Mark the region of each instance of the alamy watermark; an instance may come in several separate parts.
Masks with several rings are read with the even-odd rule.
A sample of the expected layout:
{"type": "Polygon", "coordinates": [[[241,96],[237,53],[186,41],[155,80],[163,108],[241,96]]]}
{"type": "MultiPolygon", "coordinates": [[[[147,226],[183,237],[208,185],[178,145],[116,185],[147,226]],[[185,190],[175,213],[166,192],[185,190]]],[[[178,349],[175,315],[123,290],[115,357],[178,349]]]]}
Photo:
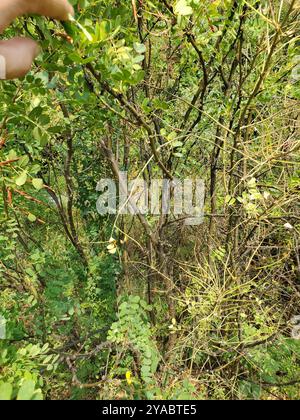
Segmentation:
{"type": "Polygon", "coordinates": [[[128,172],[120,172],[118,186],[114,180],[110,179],[103,179],[98,182],[96,189],[100,194],[96,205],[98,213],[102,215],[110,214],[133,215],[166,215],[183,216],[186,225],[198,225],[203,223],[204,215],[205,185],[203,179],[186,179],[182,180],[176,179],[171,180],[165,179],[152,179],[149,184],[144,179],[138,178],[128,182],[128,172]]]}
{"type": "Polygon", "coordinates": [[[4,340],[6,337],[6,320],[1,314],[0,316],[0,340],[4,340]]]}
{"type": "Polygon", "coordinates": [[[0,55],[0,80],[5,80],[6,78],[6,61],[4,56],[0,55]]]}
{"type": "Polygon", "coordinates": [[[291,76],[292,82],[298,82],[300,79],[300,55],[296,56],[293,59],[294,66],[292,72],[291,71],[291,76]]]}

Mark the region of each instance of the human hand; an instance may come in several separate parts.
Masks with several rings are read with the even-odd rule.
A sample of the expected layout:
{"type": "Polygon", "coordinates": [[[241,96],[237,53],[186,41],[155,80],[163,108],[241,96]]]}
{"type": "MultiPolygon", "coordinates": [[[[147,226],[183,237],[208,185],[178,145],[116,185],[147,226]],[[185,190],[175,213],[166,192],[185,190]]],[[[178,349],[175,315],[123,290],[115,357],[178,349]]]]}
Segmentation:
{"type": "MultiPolygon", "coordinates": [[[[45,16],[60,20],[68,20],[69,14],[74,14],[73,8],[67,0],[0,0],[0,34],[4,31],[15,18],[27,14],[36,14],[45,16]]],[[[24,76],[30,69],[32,64],[39,51],[37,43],[29,38],[22,38],[18,37],[8,40],[0,41],[0,79],[12,79],[24,76]]]]}

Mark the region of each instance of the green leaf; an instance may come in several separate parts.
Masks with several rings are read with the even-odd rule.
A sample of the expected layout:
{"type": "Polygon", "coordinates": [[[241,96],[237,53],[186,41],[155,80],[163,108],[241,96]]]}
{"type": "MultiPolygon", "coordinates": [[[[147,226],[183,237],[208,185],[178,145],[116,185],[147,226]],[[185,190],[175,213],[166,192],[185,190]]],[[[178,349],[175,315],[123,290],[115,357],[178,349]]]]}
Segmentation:
{"type": "Polygon", "coordinates": [[[130,299],[131,302],[136,304],[140,302],[140,300],[141,300],[139,296],[131,296],[130,299]]]}
{"type": "Polygon", "coordinates": [[[81,25],[80,22],[76,21],[74,17],[70,14],[69,15],[69,20],[75,24],[82,32],[87,39],[88,41],[92,42],[93,40],[93,39],[92,35],[88,32],[86,28],[81,25]]]}
{"type": "Polygon", "coordinates": [[[140,55],[136,56],[133,60],[133,62],[137,64],[138,63],[139,63],[143,62],[144,58],[144,55],[140,55]]]}
{"type": "Polygon", "coordinates": [[[27,171],[23,171],[21,175],[17,178],[15,182],[17,186],[22,186],[26,183],[28,175],[27,176],[27,171]]]}
{"type": "Polygon", "coordinates": [[[41,190],[43,188],[44,184],[42,179],[38,178],[34,178],[32,181],[32,183],[35,189],[37,190],[41,190]]]}
{"type": "Polygon", "coordinates": [[[19,166],[22,167],[26,167],[28,165],[29,161],[29,157],[26,155],[25,155],[21,157],[18,163],[19,166]]]}
{"type": "Polygon", "coordinates": [[[140,54],[144,54],[146,51],[146,46],[143,44],[138,43],[134,43],[134,45],[133,45],[136,52],[140,54]]]}
{"type": "Polygon", "coordinates": [[[41,130],[39,127],[35,127],[32,132],[34,139],[40,142],[41,138],[42,135],[41,130]]]}
{"type": "Polygon", "coordinates": [[[34,395],[33,394],[32,400],[39,401],[43,400],[42,390],[41,392],[41,390],[37,390],[34,395]]]}
{"type": "Polygon", "coordinates": [[[183,143],[181,141],[176,140],[175,142],[174,140],[171,144],[173,148],[178,148],[183,146],[183,143]]]}
{"type": "Polygon", "coordinates": [[[31,400],[35,392],[35,382],[31,380],[25,380],[19,390],[17,397],[17,400],[31,400]]]}
{"type": "Polygon", "coordinates": [[[0,385],[0,400],[4,401],[11,400],[11,398],[13,390],[12,385],[8,383],[3,383],[1,384],[0,385]]]}
{"type": "Polygon", "coordinates": [[[28,220],[31,222],[35,222],[37,220],[36,216],[30,213],[28,215],[28,220]]]}
{"type": "Polygon", "coordinates": [[[193,9],[188,5],[187,0],[178,0],[176,4],[174,9],[175,13],[181,16],[188,16],[193,14],[193,9]]]}

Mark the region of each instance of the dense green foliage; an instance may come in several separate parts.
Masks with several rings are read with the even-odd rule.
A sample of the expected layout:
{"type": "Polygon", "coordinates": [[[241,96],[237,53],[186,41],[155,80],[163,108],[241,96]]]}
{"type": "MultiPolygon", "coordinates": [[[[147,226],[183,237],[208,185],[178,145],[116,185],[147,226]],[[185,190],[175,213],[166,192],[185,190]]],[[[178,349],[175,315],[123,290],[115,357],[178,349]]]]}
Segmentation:
{"type": "Polygon", "coordinates": [[[300,314],[299,193],[300,189],[299,128],[300,77],[298,70],[300,51],[300,7],[296,0],[94,0],[72,0],[81,29],[73,23],[62,24],[39,17],[19,19],[5,32],[5,36],[27,35],[41,43],[42,50],[31,72],[23,80],[0,83],[0,315],[6,319],[6,337],[0,341],[0,399],[298,399],[300,378],[300,336],[290,319],[300,314]],[[187,226],[173,215],[150,216],[100,216],[96,209],[96,185],[101,178],[118,177],[121,170],[127,170],[133,180],[139,173],[148,181],[154,178],[203,178],[206,184],[205,222],[198,226],[187,226]]]}

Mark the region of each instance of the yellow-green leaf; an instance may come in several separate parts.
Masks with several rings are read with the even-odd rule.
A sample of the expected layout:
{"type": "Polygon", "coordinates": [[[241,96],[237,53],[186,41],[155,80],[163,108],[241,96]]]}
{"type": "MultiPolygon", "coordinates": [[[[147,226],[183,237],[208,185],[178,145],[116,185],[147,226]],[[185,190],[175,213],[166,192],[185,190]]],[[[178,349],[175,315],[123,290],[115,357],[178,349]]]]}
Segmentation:
{"type": "Polygon", "coordinates": [[[15,182],[17,186],[22,186],[26,183],[27,179],[27,175],[28,176],[26,171],[23,171],[21,175],[17,178],[15,182]]]}
{"type": "Polygon", "coordinates": [[[177,15],[184,16],[188,16],[193,14],[193,10],[189,5],[187,1],[188,0],[178,0],[175,6],[174,10],[177,15]]]}
{"type": "Polygon", "coordinates": [[[35,178],[32,180],[32,184],[36,190],[40,190],[42,189],[44,184],[43,185],[43,180],[39,178],[35,178]]]}

